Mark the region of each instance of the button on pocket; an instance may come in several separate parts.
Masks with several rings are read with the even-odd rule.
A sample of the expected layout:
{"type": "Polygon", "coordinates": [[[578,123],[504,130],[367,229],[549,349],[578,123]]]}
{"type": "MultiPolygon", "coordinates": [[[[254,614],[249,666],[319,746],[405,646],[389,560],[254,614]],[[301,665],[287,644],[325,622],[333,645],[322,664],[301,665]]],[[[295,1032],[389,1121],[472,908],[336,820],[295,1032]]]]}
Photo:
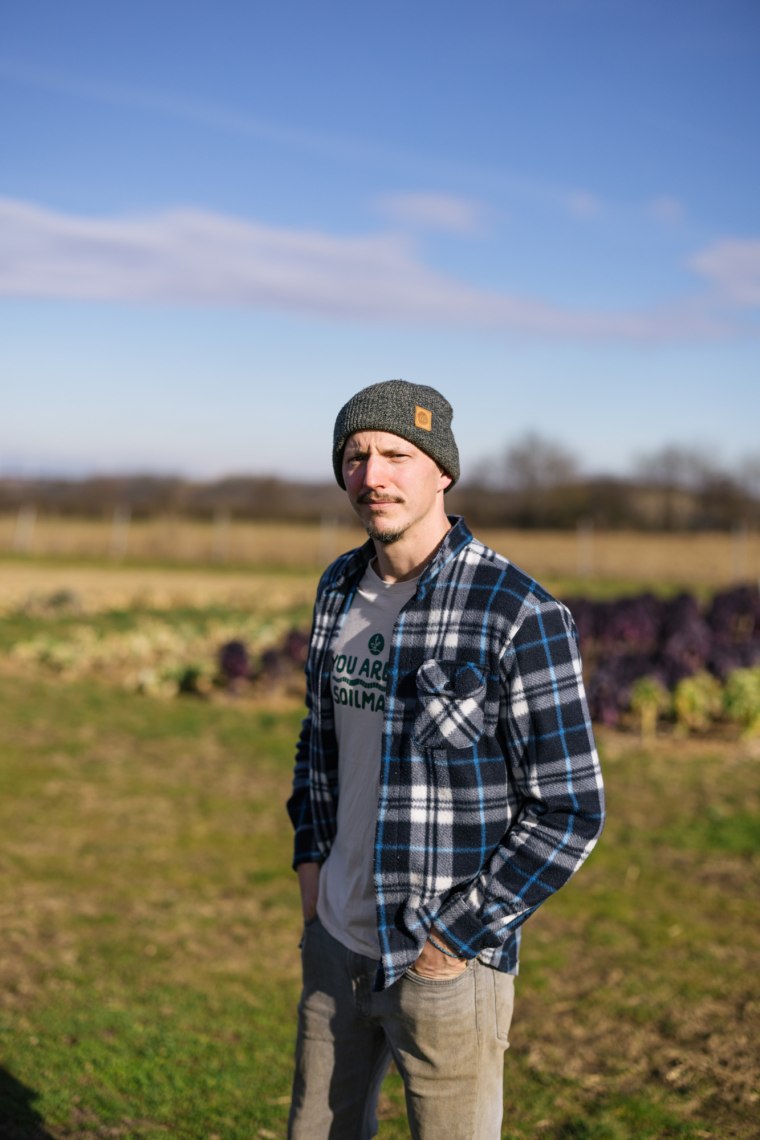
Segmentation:
{"type": "Polygon", "coordinates": [[[415,742],[423,749],[467,749],[477,742],[484,730],[484,705],[486,689],[485,677],[481,669],[475,665],[440,662],[435,659],[427,659],[418,669],[416,679],[419,706],[413,732],[415,742]]]}

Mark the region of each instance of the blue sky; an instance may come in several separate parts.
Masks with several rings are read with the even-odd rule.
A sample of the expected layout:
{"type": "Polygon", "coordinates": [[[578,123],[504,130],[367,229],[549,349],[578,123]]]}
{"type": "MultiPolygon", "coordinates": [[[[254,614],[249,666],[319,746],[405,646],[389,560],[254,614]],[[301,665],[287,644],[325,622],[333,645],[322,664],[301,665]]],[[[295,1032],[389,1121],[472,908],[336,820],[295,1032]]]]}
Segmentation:
{"type": "Polygon", "coordinates": [[[366,383],[399,376],[438,387],[453,403],[464,474],[532,431],[563,444],[587,471],[622,471],[667,443],[697,449],[732,470],[760,449],[760,7],[755,0],[482,0],[468,6],[444,0],[362,5],[355,2],[139,0],[32,0],[0,9],[0,471],[27,474],[148,470],[206,477],[241,471],[329,479],[331,427],[340,404],[366,383]]]}

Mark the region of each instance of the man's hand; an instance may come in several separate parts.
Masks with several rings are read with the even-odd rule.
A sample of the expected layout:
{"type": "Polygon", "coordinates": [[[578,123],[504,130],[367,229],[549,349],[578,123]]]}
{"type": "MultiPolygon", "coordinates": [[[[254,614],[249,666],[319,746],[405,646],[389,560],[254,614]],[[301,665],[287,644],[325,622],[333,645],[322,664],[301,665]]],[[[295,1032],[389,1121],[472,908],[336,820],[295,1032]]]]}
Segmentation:
{"type": "Polygon", "coordinates": [[[304,923],[308,923],[316,916],[317,906],[320,863],[300,863],[297,868],[301,897],[302,910],[304,923]]]}
{"type": "MultiPolygon", "coordinates": [[[[442,952],[428,938],[418,958],[410,970],[422,977],[441,980],[456,977],[467,969],[467,960],[459,957],[450,957],[442,952]]],[[[444,937],[433,928],[430,932],[434,941],[445,948],[450,949],[444,937]]]]}

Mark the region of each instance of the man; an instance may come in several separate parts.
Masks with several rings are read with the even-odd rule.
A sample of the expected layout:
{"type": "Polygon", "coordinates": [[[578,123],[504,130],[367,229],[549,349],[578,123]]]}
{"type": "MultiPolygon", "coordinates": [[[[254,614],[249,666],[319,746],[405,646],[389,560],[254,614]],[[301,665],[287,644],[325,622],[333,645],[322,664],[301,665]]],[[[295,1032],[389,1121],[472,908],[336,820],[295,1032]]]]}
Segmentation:
{"type": "Polygon", "coordinates": [[[334,472],[370,537],[365,545],[335,560],[318,586],[307,668],[307,713],[299,740],[289,813],[295,829],[295,855],[304,915],[303,980],[289,1136],[294,1140],[362,1140],[376,1132],[375,1108],[382,1078],[392,1058],[403,1078],[411,1133],[415,1140],[496,1140],[501,1134],[503,1075],[522,922],[572,875],[594,846],[604,820],[601,778],[585,701],[574,627],[568,611],[518,568],[473,538],[462,519],[448,518],[443,497],[460,475],[450,404],[433,388],[392,380],[363,389],[339,411],[333,439],[334,472]]]}

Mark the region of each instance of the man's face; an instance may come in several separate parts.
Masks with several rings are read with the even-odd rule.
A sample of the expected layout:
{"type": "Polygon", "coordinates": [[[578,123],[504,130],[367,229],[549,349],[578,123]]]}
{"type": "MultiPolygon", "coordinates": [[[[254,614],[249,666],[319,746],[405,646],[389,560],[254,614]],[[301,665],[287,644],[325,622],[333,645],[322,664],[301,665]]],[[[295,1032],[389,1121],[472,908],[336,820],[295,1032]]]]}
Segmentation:
{"type": "Polygon", "coordinates": [[[442,472],[436,462],[412,443],[392,433],[380,431],[362,431],[349,437],[343,453],[342,472],[350,502],[371,538],[384,544],[396,542],[419,523],[428,521],[442,511],[442,493],[451,483],[450,477],[442,472]]]}

